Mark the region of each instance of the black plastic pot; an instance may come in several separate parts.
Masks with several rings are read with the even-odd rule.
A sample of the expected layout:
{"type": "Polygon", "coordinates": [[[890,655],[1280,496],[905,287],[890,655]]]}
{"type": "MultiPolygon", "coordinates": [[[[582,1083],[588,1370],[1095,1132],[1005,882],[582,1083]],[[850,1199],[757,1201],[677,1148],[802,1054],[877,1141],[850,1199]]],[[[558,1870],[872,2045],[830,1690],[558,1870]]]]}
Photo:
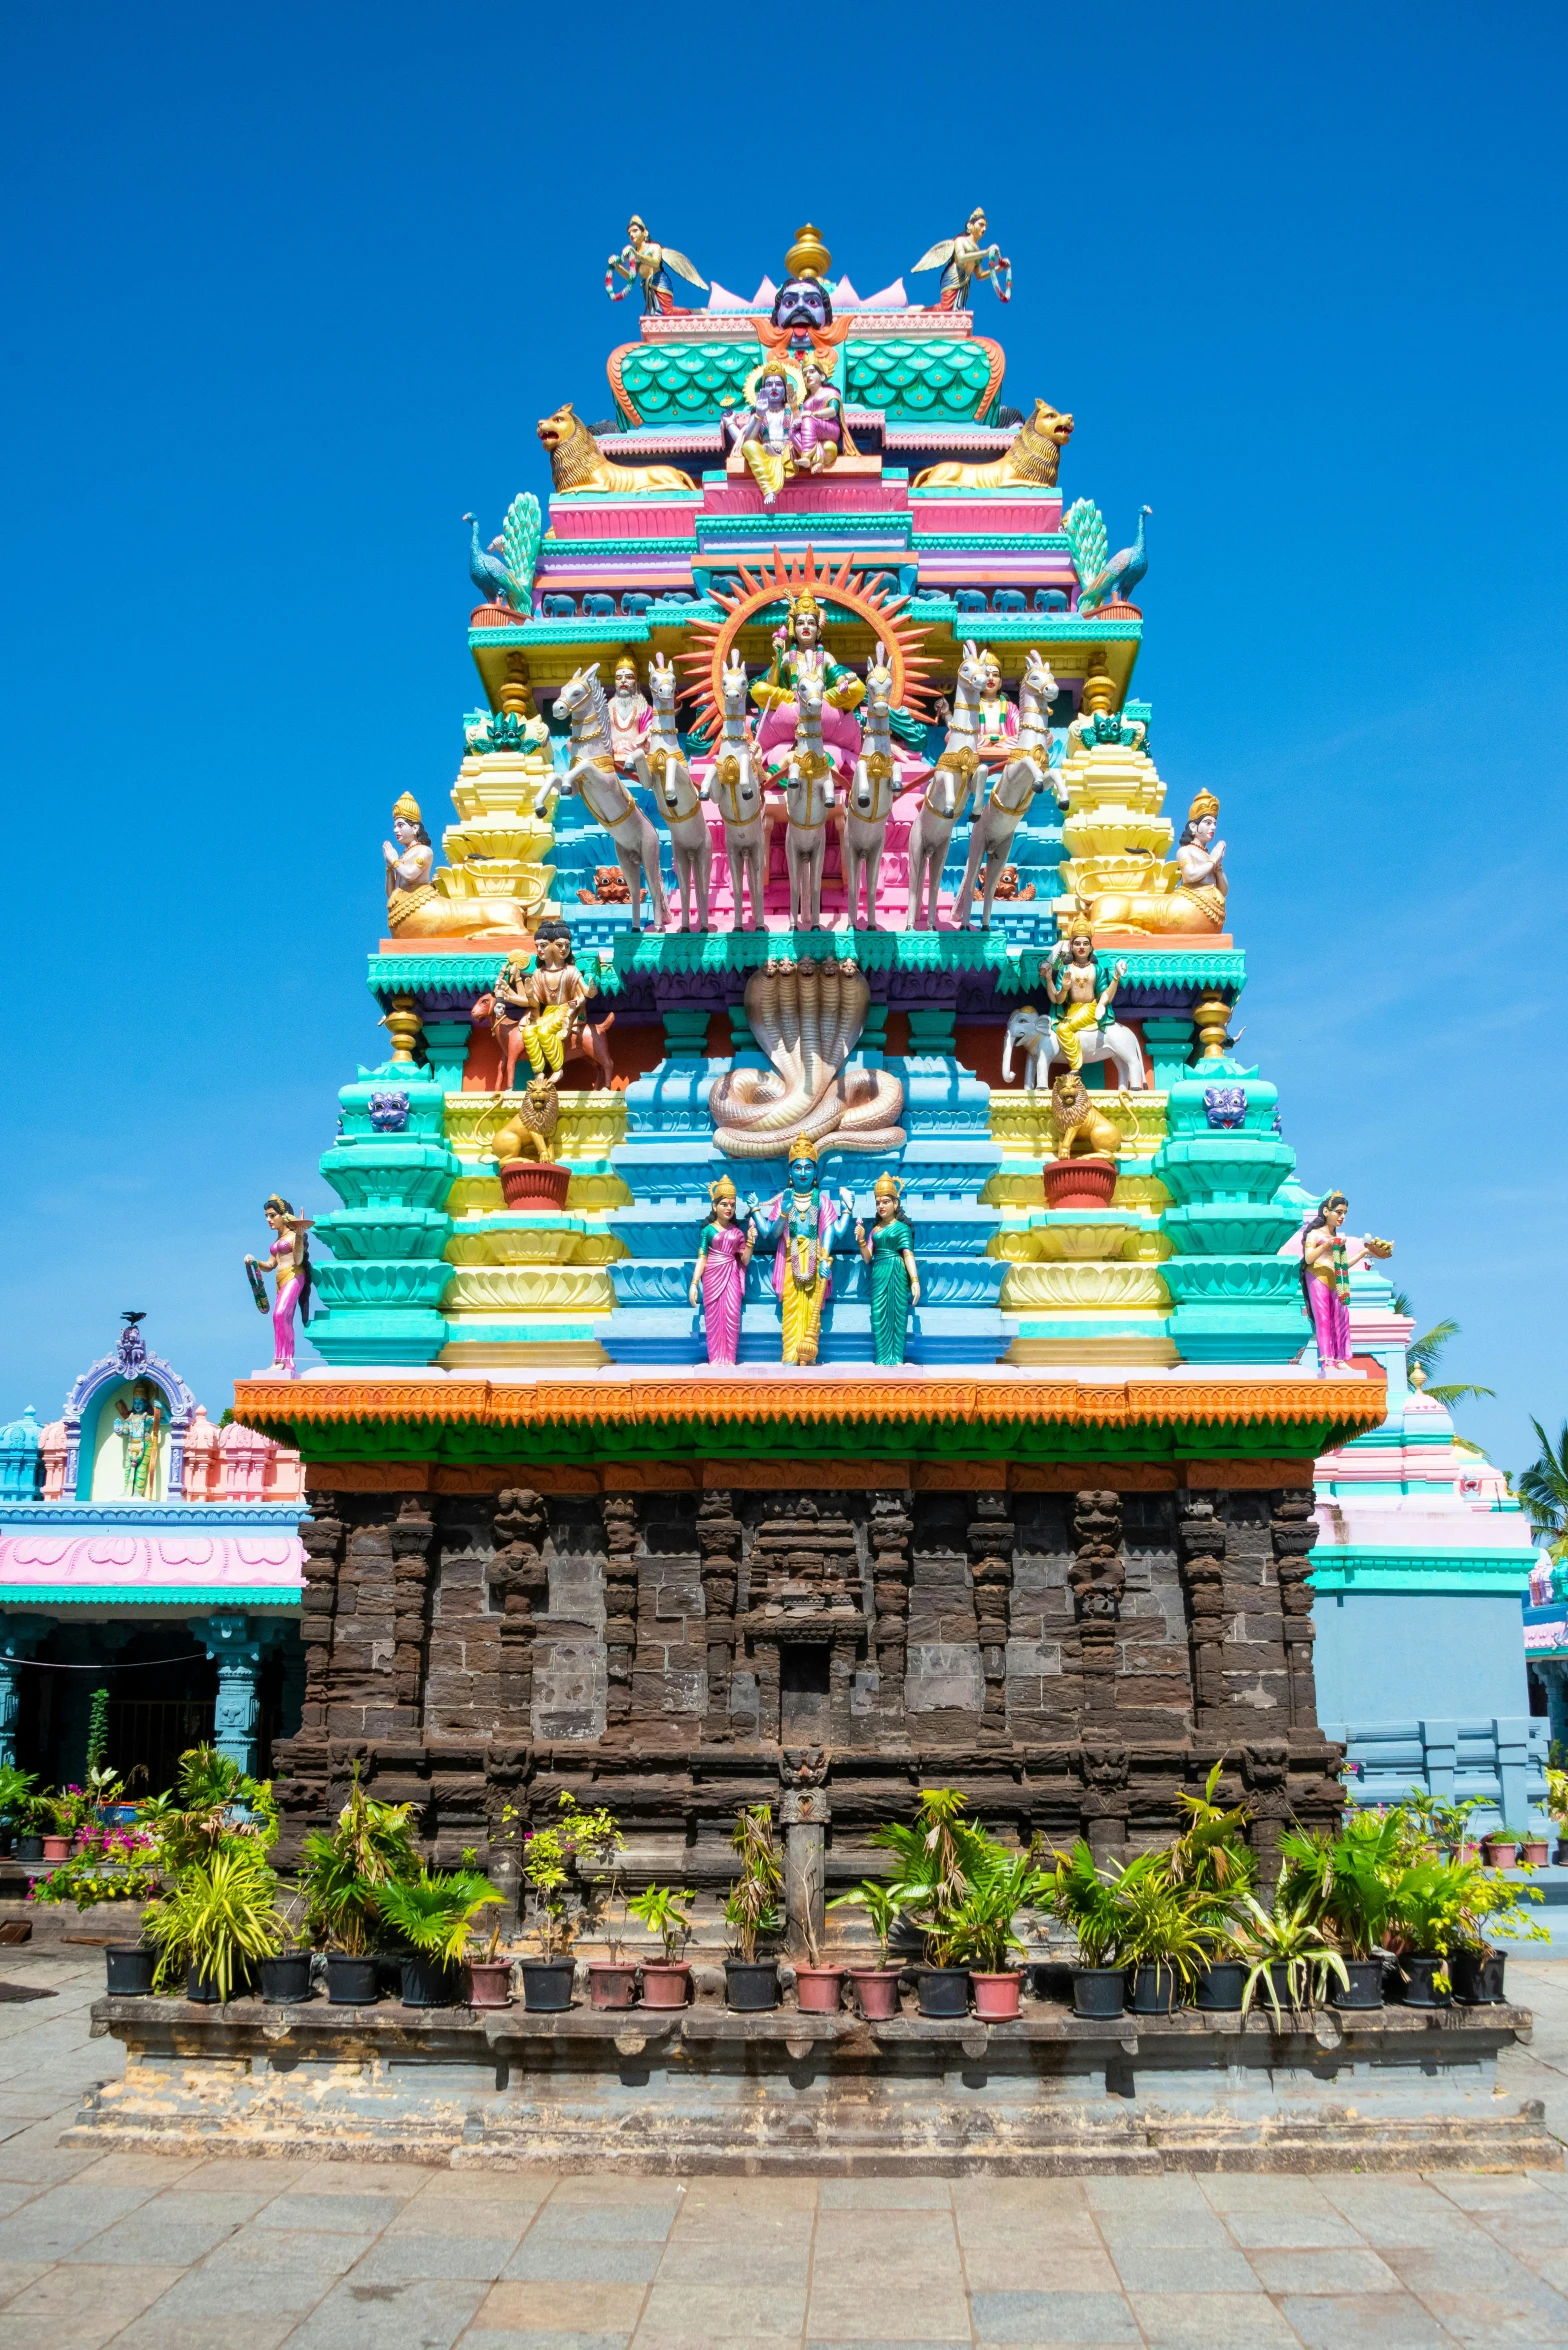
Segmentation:
{"type": "MultiPolygon", "coordinates": [[[[207,2004],[220,2003],[221,1994],[216,1980],[200,1973],[195,1967],[188,1968],[186,1997],[193,2002],[207,2004]]],[[[255,1986],[254,1975],[247,1967],[239,1966],[234,1969],[231,1982],[230,1997],[235,2000],[253,1995],[255,1986]]]]}
{"type": "Polygon", "coordinates": [[[308,1949],[282,1953],[262,1961],[260,1971],[262,2001],[271,2004],[298,2004],[311,1999],[311,1953],[308,1949]]]}
{"type": "Polygon", "coordinates": [[[1195,1998],[1196,2007],[1203,2012],[1237,2012],[1241,2008],[1248,1969],[1242,1962],[1217,1962],[1199,1971],[1197,1978],[1195,1998]]]}
{"type": "Polygon", "coordinates": [[[968,1970],[949,1968],[921,1968],[916,1975],[919,2012],[924,2016],[945,2018],[967,2016],[969,2004],[970,1982],[968,1970]]]}
{"type": "Polygon", "coordinates": [[[1073,1970],[1073,1993],[1074,2013],[1081,2017],[1102,2020],[1120,2017],[1124,2013],[1126,1992],[1126,1970],[1119,1968],[1079,1968],[1073,1970]]]}
{"type": "Polygon", "coordinates": [[[361,1956],[329,1952],[327,1959],[328,2003],[360,2006],[375,2003],[380,1995],[380,1960],[375,1956],[361,1956]]]}
{"type": "Polygon", "coordinates": [[[1401,1955],[1398,1965],[1403,2004],[1420,2008],[1436,2008],[1450,2005],[1448,1995],[1439,1993],[1432,1978],[1446,1964],[1441,1956],[1406,1954],[1401,1955]]]}
{"type": "Polygon", "coordinates": [[[1463,1949],[1450,1954],[1449,1968],[1454,1998],[1464,2005],[1500,2004],[1505,2002],[1504,1974],[1507,1953],[1502,1951],[1463,1949]]]}
{"type": "Polygon", "coordinates": [[[1341,1985],[1336,1978],[1331,1983],[1330,2002],[1335,2008],[1347,2010],[1367,2010],[1380,2008],[1383,2004],[1383,1979],[1384,1961],[1380,1958],[1348,1959],[1344,1962],[1349,1985],[1341,1985]]]}
{"type": "Polygon", "coordinates": [[[526,2010],[538,2012],[565,2012],[571,2007],[575,1962],[567,1958],[553,1961],[524,1959],[520,1963],[526,2010]]]}
{"type": "Polygon", "coordinates": [[[16,1839],[15,1856],[22,1863],[41,1863],[43,1856],[42,1836],[38,1834],[23,1834],[16,1839]]]}
{"type": "Polygon", "coordinates": [[[106,1945],[105,1950],[107,1992],[112,1995],[142,1996],[151,1994],[158,1953],[152,1947],[137,1945],[106,1945]]]}
{"type": "Polygon", "coordinates": [[[462,2003],[461,1969],[446,1961],[417,1952],[403,1957],[401,1975],[401,1992],[404,2005],[432,2008],[450,2007],[462,2003]]]}
{"type": "Polygon", "coordinates": [[[1164,1962],[1141,1963],[1132,1970],[1132,2008],[1134,2013],[1145,2015],[1170,2015],[1181,2002],[1181,1984],[1174,1968],[1164,1962]]]}
{"type": "Polygon", "coordinates": [[[749,1962],[727,1958],[725,1965],[727,2007],[738,2012],[761,2012],[775,2009],[780,1998],[776,1962],[749,1962]]]}

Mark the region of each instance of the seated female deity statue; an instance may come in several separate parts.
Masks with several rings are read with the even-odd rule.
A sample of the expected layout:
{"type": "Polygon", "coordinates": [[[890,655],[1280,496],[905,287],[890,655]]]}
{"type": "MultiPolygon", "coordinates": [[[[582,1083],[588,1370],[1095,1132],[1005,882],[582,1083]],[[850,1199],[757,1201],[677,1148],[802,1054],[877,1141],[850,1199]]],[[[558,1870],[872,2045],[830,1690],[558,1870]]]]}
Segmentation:
{"type": "Polygon", "coordinates": [[[1093,898],[1089,917],[1095,929],[1168,935],[1216,934],[1225,929],[1228,883],[1224,870],[1225,842],[1214,839],[1220,802],[1205,790],[1195,797],[1173,859],[1179,879],[1176,888],[1163,892],[1107,892],[1093,898]]]}

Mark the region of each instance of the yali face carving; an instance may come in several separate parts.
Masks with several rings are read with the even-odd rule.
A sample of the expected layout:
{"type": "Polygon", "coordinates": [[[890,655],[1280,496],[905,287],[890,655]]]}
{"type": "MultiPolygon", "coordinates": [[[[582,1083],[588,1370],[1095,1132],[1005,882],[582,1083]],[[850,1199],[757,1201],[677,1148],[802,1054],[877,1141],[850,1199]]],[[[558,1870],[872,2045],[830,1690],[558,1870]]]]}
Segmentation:
{"type": "Polygon", "coordinates": [[[815,279],[790,279],[777,291],[772,312],[772,324],[789,329],[822,330],[832,323],[832,305],[825,290],[815,279]]]}

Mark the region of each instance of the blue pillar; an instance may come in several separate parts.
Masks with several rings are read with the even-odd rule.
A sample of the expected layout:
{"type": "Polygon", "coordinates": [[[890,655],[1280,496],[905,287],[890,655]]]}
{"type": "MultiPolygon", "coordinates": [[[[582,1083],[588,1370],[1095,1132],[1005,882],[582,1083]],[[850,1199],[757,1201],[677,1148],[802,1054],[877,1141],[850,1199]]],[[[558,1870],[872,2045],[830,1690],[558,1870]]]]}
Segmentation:
{"type": "Polygon", "coordinates": [[[21,1694],[21,1661],[30,1657],[50,1627],[47,1619],[16,1615],[0,1618],[0,1765],[15,1765],[17,1761],[17,1732],[21,1694]]]}
{"type": "Polygon", "coordinates": [[[218,1669],[218,1687],[215,1712],[214,1743],[218,1751],[230,1758],[247,1774],[253,1774],[257,1758],[256,1736],[259,1711],[257,1683],[259,1663],[266,1641],[254,1635],[246,1616],[237,1614],[220,1614],[194,1621],[190,1628],[218,1669]]]}
{"type": "Polygon", "coordinates": [[[1446,1803],[1454,1801],[1458,1748],[1458,1722],[1424,1719],[1421,1724],[1424,1753],[1424,1774],[1428,1791],[1435,1800],[1446,1803]]]}
{"type": "Polygon", "coordinates": [[[1494,1718],[1493,1724],[1501,1795],[1499,1808],[1504,1826],[1522,1835],[1530,1831],[1531,1819],[1527,1787],[1530,1721],[1527,1717],[1494,1718]]]}

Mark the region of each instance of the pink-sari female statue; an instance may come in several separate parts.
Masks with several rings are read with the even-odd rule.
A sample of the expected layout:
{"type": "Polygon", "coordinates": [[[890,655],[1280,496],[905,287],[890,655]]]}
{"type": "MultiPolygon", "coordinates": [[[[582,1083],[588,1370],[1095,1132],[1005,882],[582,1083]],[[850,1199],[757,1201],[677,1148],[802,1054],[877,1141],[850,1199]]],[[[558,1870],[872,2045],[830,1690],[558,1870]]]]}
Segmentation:
{"type": "Polygon", "coordinates": [[[694,1309],[701,1304],[709,1363],[735,1364],[737,1360],[747,1272],[756,1238],[755,1223],[743,1230],[738,1221],[738,1199],[734,1182],[725,1175],[710,1187],[711,1216],[703,1227],[688,1300],[694,1309]]]}
{"type": "Polygon", "coordinates": [[[275,1277],[276,1295],[272,1313],[274,1344],[273,1372],[283,1376],[296,1377],[294,1320],[297,1311],[307,1323],[313,1278],[307,1237],[312,1220],[296,1216],[290,1203],[275,1193],[265,1202],[264,1213],[274,1235],[270,1249],[263,1259],[248,1254],[245,1260],[259,1306],[265,1311],[265,1294],[260,1273],[269,1269],[275,1277]]]}

